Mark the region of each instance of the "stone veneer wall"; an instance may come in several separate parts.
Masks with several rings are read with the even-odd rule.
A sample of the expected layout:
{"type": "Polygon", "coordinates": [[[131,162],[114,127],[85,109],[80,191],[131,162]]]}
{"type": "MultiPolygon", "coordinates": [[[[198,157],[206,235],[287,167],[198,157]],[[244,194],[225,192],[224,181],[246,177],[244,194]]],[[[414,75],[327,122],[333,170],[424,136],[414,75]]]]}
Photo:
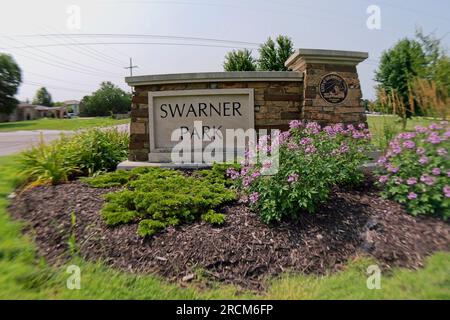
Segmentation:
{"type": "Polygon", "coordinates": [[[302,119],[303,94],[304,90],[302,81],[227,81],[225,82],[211,82],[168,84],[140,85],[135,85],[135,93],[132,99],[129,158],[132,161],[148,161],[149,145],[149,128],[148,95],[148,91],[190,90],[207,89],[254,88],[255,120],[255,129],[275,129],[286,130],[290,121],[297,119],[302,119]]]}

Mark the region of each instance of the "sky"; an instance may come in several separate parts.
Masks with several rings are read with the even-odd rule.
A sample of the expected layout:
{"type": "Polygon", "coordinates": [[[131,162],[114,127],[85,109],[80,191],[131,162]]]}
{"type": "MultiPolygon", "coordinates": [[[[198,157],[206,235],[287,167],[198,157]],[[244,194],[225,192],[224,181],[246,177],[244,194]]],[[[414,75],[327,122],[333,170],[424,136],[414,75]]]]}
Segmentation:
{"type": "Polygon", "coordinates": [[[60,0],[2,0],[0,7],[0,52],[12,54],[22,70],[23,78],[17,97],[21,100],[32,99],[39,87],[46,86],[55,101],[78,99],[96,90],[102,81],[108,80],[126,90],[125,76],[129,76],[129,57],[133,58],[133,75],[142,75],[172,73],[221,71],[225,54],[232,49],[250,48],[256,58],[258,45],[264,42],[269,36],[286,35],[293,40],[295,48],[312,48],[363,51],[369,52],[369,59],[358,66],[359,74],[364,98],[372,99],[375,94],[373,77],[382,52],[390,48],[401,38],[413,37],[417,27],[421,27],[425,33],[433,33],[439,37],[446,48],[450,48],[450,0],[421,1],[387,0],[382,1],[350,0],[333,1],[329,0],[211,0],[92,0],[72,1],[60,0]],[[372,16],[371,6],[377,6],[380,13],[377,28],[368,28],[367,22],[372,16]]]}

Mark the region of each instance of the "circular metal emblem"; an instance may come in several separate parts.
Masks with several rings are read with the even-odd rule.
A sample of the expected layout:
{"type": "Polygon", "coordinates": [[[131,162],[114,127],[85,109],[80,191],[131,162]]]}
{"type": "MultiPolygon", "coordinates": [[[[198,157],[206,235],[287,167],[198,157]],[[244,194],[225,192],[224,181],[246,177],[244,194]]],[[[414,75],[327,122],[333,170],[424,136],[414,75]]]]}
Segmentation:
{"type": "Polygon", "coordinates": [[[339,103],[345,100],[348,92],[348,88],[347,84],[343,78],[336,74],[328,74],[322,78],[320,85],[320,94],[323,99],[330,103],[339,103]]]}

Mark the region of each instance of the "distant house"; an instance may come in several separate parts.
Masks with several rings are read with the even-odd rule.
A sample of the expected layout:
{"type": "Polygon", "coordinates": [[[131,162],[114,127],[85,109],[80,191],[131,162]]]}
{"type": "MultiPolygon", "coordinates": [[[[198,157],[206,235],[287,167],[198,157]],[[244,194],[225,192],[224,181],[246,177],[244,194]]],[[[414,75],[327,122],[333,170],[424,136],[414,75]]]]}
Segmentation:
{"type": "Polygon", "coordinates": [[[63,102],[67,110],[73,110],[71,111],[74,115],[78,115],[80,111],[79,109],[80,101],[74,100],[68,100],[63,102]]]}
{"type": "Polygon", "coordinates": [[[65,106],[61,107],[50,107],[30,104],[28,103],[20,103],[13,112],[9,115],[4,115],[0,118],[0,122],[9,122],[18,121],[33,120],[46,117],[49,118],[65,118],[67,115],[67,109],[65,106]]]}

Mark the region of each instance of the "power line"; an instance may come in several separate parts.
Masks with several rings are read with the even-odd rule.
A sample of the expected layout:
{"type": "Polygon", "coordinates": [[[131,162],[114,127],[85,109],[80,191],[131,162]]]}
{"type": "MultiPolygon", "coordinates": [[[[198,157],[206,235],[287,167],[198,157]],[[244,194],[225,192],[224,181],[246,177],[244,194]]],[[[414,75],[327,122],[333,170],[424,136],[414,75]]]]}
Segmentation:
{"type": "Polygon", "coordinates": [[[92,86],[90,85],[78,83],[62,79],[58,78],[50,77],[46,75],[29,71],[25,71],[25,74],[29,74],[44,78],[60,82],[62,82],[73,85],[82,86],[91,88],[92,86]]]}
{"type": "MultiPolygon", "coordinates": [[[[234,44],[255,46],[259,46],[261,43],[252,42],[236,40],[232,40],[212,38],[195,37],[177,36],[164,35],[146,34],[126,34],[104,33],[73,33],[69,34],[65,34],[66,37],[75,38],[87,38],[91,37],[102,38],[145,38],[164,39],[177,40],[198,41],[224,43],[234,44]]],[[[54,34],[30,34],[26,35],[18,35],[18,37],[39,37],[54,36],[54,34]]]]}
{"type": "Polygon", "coordinates": [[[40,59],[34,56],[30,56],[22,53],[17,53],[17,52],[13,54],[15,55],[22,56],[26,58],[40,62],[51,66],[70,71],[81,73],[86,75],[95,76],[100,78],[104,78],[104,76],[95,73],[87,72],[80,70],[74,69],[76,68],[62,66],[45,60],[40,59]]]}
{"type": "MultiPolygon", "coordinates": [[[[161,42],[83,42],[85,43],[70,44],[66,44],[63,46],[75,46],[79,45],[83,46],[100,45],[157,45],[180,46],[190,46],[205,47],[217,48],[240,49],[256,49],[256,47],[242,46],[220,45],[205,44],[191,43],[183,43],[161,42]]],[[[17,49],[29,48],[52,47],[58,47],[63,45],[61,44],[36,44],[38,45],[19,46],[7,48],[0,48],[1,49],[17,49]]]]}
{"type": "MultiPolygon", "coordinates": [[[[61,61],[52,61],[58,64],[60,64],[64,66],[74,68],[78,68],[86,72],[86,71],[90,72],[92,70],[102,73],[106,75],[118,75],[107,71],[102,70],[94,67],[81,65],[81,64],[75,61],[72,61],[66,58],[62,58],[54,54],[45,51],[36,46],[25,44],[27,43],[17,40],[16,40],[9,36],[3,36],[5,37],[19,43],[23,44],[25,46],[19,47],[13,47],[9,49],[32,49],[41,52],[46,55],[61,61]]],[[[35,53],[32,54],[36,55],[44,59],[49,59],[46,57],[42,57],[42,55],[39,55],[35,53]]],[[[9,48],[2,48],[4,49],[8,49],[9,48]]]]}
{"type": "Polygon", "coordinates": [[[79,90],[71,88],[62,87],[58,86],[50,86],[46,84],[41,83],[32,81],[23,81],[22,84],[36,86],[40,87],[44,87],[52,89],[70,91],[77,92],[85,94],[89,92],[86,90],[79,90]]]}
{"type": "MultiPolygon", "coordinates": [[[[87,51],[79,50],[77,47],[76,51],[82,54],[92,58],[98,61],[119,67],[121,67],[123,62],[122,60],[115,58],[109,56],[104,53],[103,53],[92,48],[86,47],[83,48],[87,51]]],[[[51,37],[55,38],[56,37],[62,37],[68,39],[72,42],[74,43],[78,43],[78,41],[77,40],[67,36],[67,34],[63,33],[56,33],[58,34],[54,34],[42,35],[45,37],[51,37]]]]}

